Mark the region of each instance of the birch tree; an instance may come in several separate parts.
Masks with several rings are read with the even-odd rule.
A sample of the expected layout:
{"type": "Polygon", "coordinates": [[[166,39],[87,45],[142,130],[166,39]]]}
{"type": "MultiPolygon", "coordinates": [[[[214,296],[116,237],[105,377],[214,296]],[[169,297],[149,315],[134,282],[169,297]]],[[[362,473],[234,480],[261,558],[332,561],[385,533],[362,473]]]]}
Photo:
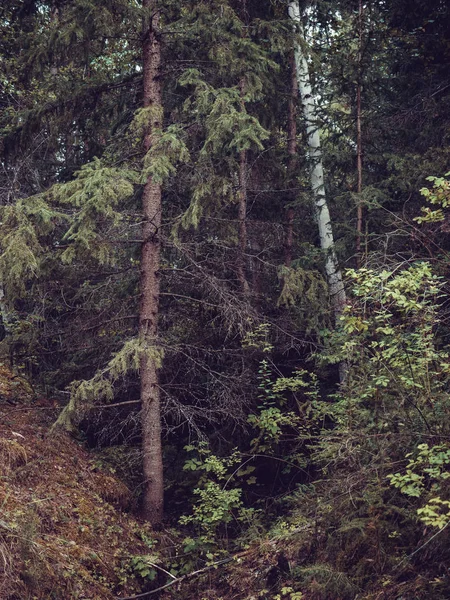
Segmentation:
{"type": "MultiPolygon", "coordinates": [[[[325,268],[333,312],[336,320],[340,317],[346,300],[345,291],[336,253],[332,226],[324,184],[324,174],[320,136],[318,124],[316,99],[312,91],[307,58],[298,37],[295,41],[295,64],[297,80],[307,132],[308,152],[310,164],[310,181],[314,202],[316,219],[318,227],[321,247],[325,254],[325,268]]],[[[303,37],[303,29],[298,0],[289,3],[289,15],[293,22],[296,33],[303,37]]]]}

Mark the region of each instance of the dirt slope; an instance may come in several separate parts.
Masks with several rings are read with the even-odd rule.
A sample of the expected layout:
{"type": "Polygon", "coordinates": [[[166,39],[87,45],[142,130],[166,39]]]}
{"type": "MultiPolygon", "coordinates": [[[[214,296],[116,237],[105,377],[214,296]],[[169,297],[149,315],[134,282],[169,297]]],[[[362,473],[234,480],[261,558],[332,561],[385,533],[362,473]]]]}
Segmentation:
{"type": "Polygon", "coordinates": [[[152,535],[145,525],[139,524],[126,512],[130,494],[126,486],[111,475],[99,471],[97,463],[81,445],[64,435],[49,435],[49,428],[55,416],[55,412],[46,401],[35,401],[27,383],[16,377],[4,366],[0,364],[0,600],[20,600],[79,599],[100,600],[129,595],[141,591],[142,580],[133,568],[137,556],[148,554],[148,547],[142,540],[152,535]]]}

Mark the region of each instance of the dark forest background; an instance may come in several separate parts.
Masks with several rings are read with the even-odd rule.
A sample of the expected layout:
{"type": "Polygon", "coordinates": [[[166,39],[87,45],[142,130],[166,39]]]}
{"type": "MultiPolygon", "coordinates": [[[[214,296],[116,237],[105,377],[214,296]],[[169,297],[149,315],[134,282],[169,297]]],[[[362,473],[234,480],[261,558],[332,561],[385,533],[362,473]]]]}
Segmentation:
{"type": "MultiPolygon", "coordinates": [[[[49,401],[53,425],[48,435],[58,445],[66,432],[96,456],[96,461],[129,489],[128,513],[154,525],[148,552],[134,555],[130,574],[145,593],[180,577],[160,598],[375,599],[444,599],[450,596],[448,529],[450,518],[449,342],[450,200],[450,6],[443,0],[352,0],[301,2],[242,0],[105,0],[3,0],[0,11],[0,291],[2,362],[34,387],[27,406],[49,401]],[[327,247],[318,226],[321,201],[329,208],[333,237],[327,247]],[[332,263],[344,281],[345,299],[338,303],[328,267],[332,263]],[[299,86],[299,57],[306,61],[311,95],[305,98],[299,86]],[[324,170],[324,185],[314,189],[311,174],[319,162],[324,170]],[[319,155],[312,155],[311,138],[320,133],[319,155]],[[313,99],[313,121],[304,106],[313,99]],[[298,5],[300,23],[291,18],[298,5]]],[[[84,598],[81,591],[41,591],[37,583],[33,591],[9,592],[5,598],[84,598]]],[[[117,580],[108,593],[123,593],[117,580]]]]}

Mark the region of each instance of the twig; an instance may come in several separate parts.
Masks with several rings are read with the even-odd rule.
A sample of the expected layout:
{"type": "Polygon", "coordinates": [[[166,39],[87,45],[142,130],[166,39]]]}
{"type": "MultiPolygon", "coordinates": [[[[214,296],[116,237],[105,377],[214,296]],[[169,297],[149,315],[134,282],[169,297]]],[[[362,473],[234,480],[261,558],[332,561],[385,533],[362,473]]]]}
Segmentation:
{"type": "Polygon", "coordinates": [[[433,535],[422,545],[418,548],[412,553],[404,558],[395,568],[394,570],[398,569],[403,563],[412,558],[412,557],[426,546],[435,538],[440,534],[450,525],[450,521],[448,521],[443,528],[438,531],[433,535]]]}
{"type": "Polygon", "coordinates": [[[146,564],[150,565],[152,567],[161,571],[167,575],[174,580],[178,579],[176,577],[176,576],[171,573],[160,566],[147,560],[146,559],[146,564]]]}
{"type": "Polygon", "coordinates": [[[110,404],[94,405],[93,404],[92,409],[101,409],[114,407],[127,405],[134,404],[138,404],[142,401],[140,399],[138,400],[132,400],[114,403],[110,404]]]}
{"type": "Polygon", "coordinates": [[[175,579],[156,589],[140,594],[123,598],[119,596],[115,596],[115,600],[134,600],[147,597],[163,590],[177,583],[181,583],[186,580],[201,574],[208,571],[213,568],[231,562],[244,553],[240,553],[240,554],[230,557],[223,559],[196,571],[186,574],[180,577],[175,579]]]}
{"type": "MultiPolygon", "coordinates": [[[[212,569],[239,559],[255,551],[254,547],[239,552],[234,555],[218,561],[198,570],[184,575],[171,581],[156,589],[133,596],[125,597],[116,596],[114,600],[135,600],[147,597],[168,588],[177,583],[181,583],[189,579],[207,572],[212,569]]],[[[285,533],[277,538],[269,539],[266,543],[271,546],[276,545],[278,541],[284,540],[287,538],[300,532],[308,529],[309,525],[304,525],[285,533]]]]}
{"type": "Polygon", "coordinates": [[[255,455],[253,455],[245,461],[246,462],[240,464],[236,469],[229,477],[225,483],[222,489],[225,490],[227,486],[230,481],[239,470],[243,468],[246,464],[255,458],[255,455]]]}

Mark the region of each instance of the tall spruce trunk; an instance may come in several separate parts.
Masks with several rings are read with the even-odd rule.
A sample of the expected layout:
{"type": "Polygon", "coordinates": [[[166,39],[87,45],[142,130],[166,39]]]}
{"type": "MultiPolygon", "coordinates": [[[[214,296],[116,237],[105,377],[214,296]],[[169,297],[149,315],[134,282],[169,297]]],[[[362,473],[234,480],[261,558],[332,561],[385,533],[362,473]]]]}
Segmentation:
{"type": "MultiPolygon", "coordinates": [[[[306,125],[308,146],[308,152],[310,164],[310,180],[315,206],[315,214],[318,227],[321,247],[325,254],[325,267],[332,308],[336,322],[338,320],[342,312],[346,299],[341,270],[340,270],[336,254],[332,226],[324,185],[324,174],[319,130],[318,123],[316,101],[312,91],[307,60],[300,43],[296,39],[295,44],[295,53],[296,75],[306,125]]],[[[289,15],[293,21],[297,34],[303,34],[299,4],[298,0],[289,3],[289,15]]]]}
{"type": "MultiPolygon", "coordinates": [[[[153,524],[161,523],[163,516],[163,475],[160,406],[159,375],[158,376],[159,357],[157,336],[160,286],[159,278],[160,258],[161,195],[161,186],[149,177],[144,186],[142,204],[144,218],[140,284],[141,298],[139,325],[139,335],[143,348],[140,367],[142,413],[142,439],[144,490],[142,509],[143,516],[153,524]]],[[[143,52],[144,107],[150,108],[148,131],[145,136],[144,145],[146,153],[151,147],[157,131],[161,129],[162,113],[162,100],[160,76],[161,50],[159,35],[159,13],[154,12],[155,0],[144,0],[143,6],[148,15],[144,29],[143,52]]]]}

